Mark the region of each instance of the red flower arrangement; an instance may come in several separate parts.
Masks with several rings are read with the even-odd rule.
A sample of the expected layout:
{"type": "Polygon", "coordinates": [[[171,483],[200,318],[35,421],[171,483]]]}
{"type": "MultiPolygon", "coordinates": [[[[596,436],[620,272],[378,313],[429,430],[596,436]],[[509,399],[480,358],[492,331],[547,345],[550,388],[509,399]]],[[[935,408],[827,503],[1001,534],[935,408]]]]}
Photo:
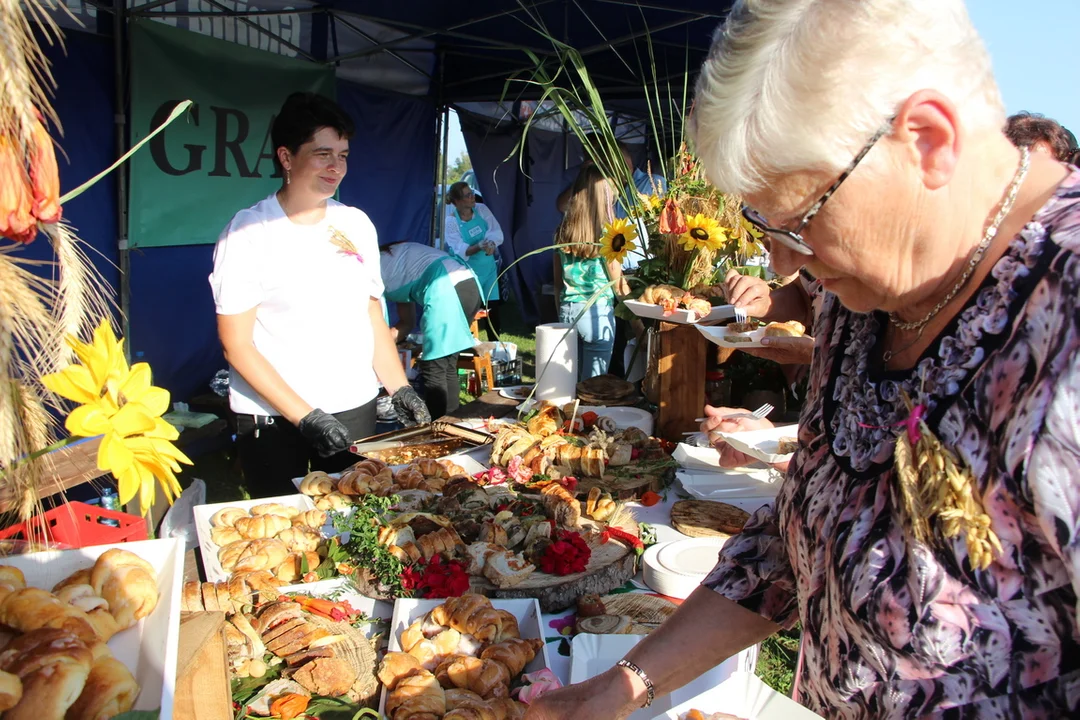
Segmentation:
{"type": "Polygon", "coordinates": [[[463,564],[457,561],[444,561],[440,555],[434,555],[430,560],[417,562],[402,572],[402,587],[416,596],[430,599],[461,596],[470,590],[469,577],[463,564]]]}
{"type": "Polygon", "coordinates": [[[591,556],[591,550],[580,534],[568,531],[557,531],[554,536],[554,540],[544,551],[539,563],[541,570],[546,573],[561,576],[584,572],[591,556]]]}

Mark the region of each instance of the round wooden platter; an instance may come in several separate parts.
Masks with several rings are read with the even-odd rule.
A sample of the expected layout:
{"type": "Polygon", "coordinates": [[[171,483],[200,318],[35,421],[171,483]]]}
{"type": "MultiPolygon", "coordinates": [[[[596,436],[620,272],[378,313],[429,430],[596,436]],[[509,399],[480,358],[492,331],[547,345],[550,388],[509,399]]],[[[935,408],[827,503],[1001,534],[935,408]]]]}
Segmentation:
{"type": "Polygon", "coordinates": [[[605,477],[579,477],[577,491],[579,495],[587,493],[594,486],[608,492],[617,500],[631,500],[648,491],[658,492],[668,485],[674,477],[674,467],[666,467],[653,470],[635,470],[631,464],[613,470],[609,468],[605,477]]]}
{"type": "Polygon", "coordinates": [[[737,507],[722,502],[702,500],[681,500],[673,504],[671,511],[672,524],[675,529],[691,537],[728,537],[741,531],[749,517],[749,513],[737,507]]]}
{"type": "Polygon", "coordinates": [[[499,588],[479,576],[471,576],[471,590],[495,598],[513,599],[520,598],[537,598],[543,612],[556,612],[575,605],[580,596],[591,593],[602,595],[622,586],[637,573],[637,556],[627,545],[615,540],[594,546],[585,572],[564,576],[555,576],[536,570],[519,584],[508,588],[499,588]]]}

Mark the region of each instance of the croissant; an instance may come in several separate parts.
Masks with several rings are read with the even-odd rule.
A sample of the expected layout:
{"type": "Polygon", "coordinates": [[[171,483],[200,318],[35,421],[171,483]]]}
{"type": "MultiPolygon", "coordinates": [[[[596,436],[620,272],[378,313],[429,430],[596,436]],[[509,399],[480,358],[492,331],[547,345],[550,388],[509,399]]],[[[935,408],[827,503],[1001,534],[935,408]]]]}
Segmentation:
{"type": "Polygon", "coordinates": [[[437,652],[439,656],[444,656],[457,653],[462,637],[459,631],[452,629],[446,629],[438,634],[430,641],[434,643],[437,652]]]}
{"type": "Polygon", "coordinates": [[[451,598],[431,612],[435,621],[453,628],[463,634],[471,635],[481,642],[491,642],[500,631],[503,617],[491,607],[490,602],[486,597],[474,594],[466,594],[456,598],[451,598]]]}
{"type": "Polygon", "coordinates": [[[317,568],[321,562],[320,556],[314,552],[295,552],[290,555],[274,569],[273,573],[279,580],[289,583],[299,582],[304,574],[317,568]],[[303,570],[306,562],[307,571],[303,570]]]}
{"type": "Polygon", "coordinates": [[[455,688],[455,686],[449,677],[448,673],[449,667],[466,656],[458,654],[451,654],[441,659],[434,672],[437,679],[443,688],[448,689],[455,688]]]}
{"type": "Polygon", "coordinates": [[[469,690],[455,687],[445,688],[445,695],[447,711],[449,712],[456,709],[466,707],[472,707],[478,704],[486,703],[479,695],[469,690]]]}
{"type": "Polygon", "coordinates": [[[0,713],[8,710],[15,706],[22,699],[22,683],[18,676],[5,671],[0,671],[0,713]]]}
{"type": "Polygon", "coordinates": [[[423,619],[417,619],[402,632],[401,641],[401,647],[407,653],[422,640],[426,639],[423,630],[423,619]]]}
{"type": "Polygon", "coordinates": [[[378,678],[387,689],[392,691],[402,679],[415,675],[426,673],[416,658],[406,652],[388,652],[384,656],[377,673],[378,678]]]}
{"type": "Polygon", "coordinates": [[[411,655],[419,662],[424,669],[430,671],[435,670],[442,658],[435,643],[431,640],[425,639],[416,643],[407,653],[411,655]]]}
{"type": "Polygon", "coordinates": [[[445,713],[445,695],[442,687],[430,672],[425,671],[400,679],[393,690],[388,693],[386,704],[386,712],[395,720],[415,720],[433,718],[441,718],[445,713]]]}
{"type": "Polygon", "coordinates": [[[287,528],[291,527],[291,521],[285,516],[273,514],[265,514],[251,517],[238,519],[234,527],[244,539],[254,539],[271,538],[287,528]]]}
{"type": "Polygon", "coordinates": [[[81,585],[68,585],[60,589],[56,594],[57,598],[63,602],[78,608],[85,612],[99,639],[106,642],[120,630],[115,618],[110,614],[107,601],[96,594],[91,586],[87,584],[81,585]]]}
{"type": "Polygon", "coordinates": [[[213,527],[218,527],[233,526],[237,519],[249,516],[247,512],[237,507],[228,507],[216,512],[211,518],[210,522],[213,527]]]}
{"type": "Polygon", "coordinates": [[[25,588],[26,586],[25,578],[22,572],[17,567],[0,565],[0,586],[10,590],[25,588]]]}
{"type": "Polygon", "coordinates": [[[319,471],[313,471],[304,477],[301,481],[299,489],[302,494],[310,496],[319,496],[328,494],[334,490],[334,482],[325,472],[319,471]]]}
{"type": "Polygon", "coordinates": [[[97,594],[108,602],[109,610],[122,630],[133,626],[141,619],[149,615],[157,605],[160,593],[158,589],[156,572],[150,563],[129,551],[114,547],[98,557],[91,572],[91,585],[97,594]]]}
{"type": "Polygon", "coordinates": [[[219,548],[218,555],[219,562],[224,570],[229,571],[233,570],[240,557],[247,549],[253,541],[247,540],[241,540],[219,548]]]}
{"type": "Polygon", "coordinates": [[[523,720],[525,716],[528,706],[518,701],[508,698],[490,698],[486,702],[489,707],[495,711],[499,720],[523,720]]]}
{"type": "Polygon", "coordinates": [[[281,503],[265,503],[253,506],[250,511],[251,516],[275,515],[290,518],[298,514],[301,509],[291,506],[285,505],[281,503]]]}
{"type": "Polygon", "coordinates": [[[250,541],[250,543],[239,555],[233,569],[238,572],[273,569],[281,565],[289,555],[288,549],[284,543],[276,539],[260,539],[250,541]]]}
{"type": "Polygon", "coordinates": [[[303,511],[291,519],[293,527],[307,527],[316,529],[320,529],[327,523],[327,514],[325,511],[316,509],[303,511]]]}
{"type": "Polygon", "coordinates": [[[428,489],[425,476],[415,467],[410,465],[398,471],[394,477],[394,484],[400,489],[428,489]]]}
{"type": "Polygon", "coordinates": [[[447,467],[437,460],[429,458],[422,458],[416,461],[415,465],[420,472],[426,477],[446,478],[450,478],[450,473],[447,467]]]}
{"type": "Polygon", "coordinates": [[[55,594],[64,587],[70,585],[87,585],[91,584],[90,576],[92,568],[88,567],[77,571],[73,573],[53,586],[52,591],[55,594]]]}
{"type": "Polygon", "coordinates": [[[110,656],[106,656],[94,662],[82,691],[65,716],[65,720],[103,720],[131,710],[141,689],[132,674],[121,662],[110,656]]]}
{"type": "Polygon", "coordinates": [[[98,635],[87,613],[80,609],[65,603],[49,592],[39,588],[23,588],[12,592],[0,601],[0,623],[19,631],[26,632],[43,628],[59,629],[77,637],[86,644],[98,641],[98,635]]]}
{"type": "Polygon", "coordinates": [[[501,622],[501,627],[493,641],[497,643],[514,638],[520,638],[520,634],[518,622],[516,617],[508,611],[499,609],[495,612],[500,616],[501,622]]]}
{"type": "Polygon", "coordinates": [[[335,510],[342,510],[347,508],[352,504],[348,496],[338,492],[332,492],[316,500],[315,504],[318,509],[326,511],[335,510]]]}
{"type": "Polygon", "coordinates": [[[510,677],[507,667],[498,661],[468,657],[462,657],[450,665],[446,671],[447,677],[454,686],[470,690],[485,698],[492,697],[506,697],[509,692],[510,677]]]}
{"type": "MultiPolygon", "coordinates": [[[[221,547],[243,539],[240,533],[235,527],[229,526],[211,527],[211,539],[214,544],[221,547]]],[[[250,518],[242,518],[246,520],[250,518]]]]}
{"type": "Polygon", "coordinates": [[[370,475],[375,476],[385,469],[389,467],[386,463],[380,460],[366,458],[356,463],[346,470],[346,472],[352,470],[361,470],[370,475]]]}
{"type": "Polygon", "coordinates": [[[313,530],[306,528],[294,527],[290,527],[280,531],[275,537],[280,540],[293,552],[312,552],[316,551],[322,539],[320,534],[313,530]]]}
{"type": "Polygon", "coordinates": [[[25,633],[11,641],[0,655],[0,670],[17,675],[22,682],[22,695],[20,700],[4,714],[5,720],[36,720],[64,718],[67,711],[79,697],[89,675],[94,659],[90,650],[81,639],[63,630],[52,628],[39,628],[25,633]]]}
{"type": "Polygon", "coordinates": [[[712,310],[712,305],[707,299],[695,298],[691,296],[684,296],[683,305],[688,310],[699,318],[703,318],[708,315],[712,310]]]}
{"type": "Polygon", "coordinates": [[[512,678],[520,674],[526,665],[532,661],[543,645],[542,641],[538,639],[523,640],[525,639],[508,639],[489,646],[481,652],[480,659],[489,659],[498,661],[505,665],[512,678]]]}
{"type": "Polygon", "coordinates": [[[500,716],[485,701],[481,700],[481,702],[474,705],[464,705],[449,711],[443,716],[443,720],[501,720],[500,716]]]}

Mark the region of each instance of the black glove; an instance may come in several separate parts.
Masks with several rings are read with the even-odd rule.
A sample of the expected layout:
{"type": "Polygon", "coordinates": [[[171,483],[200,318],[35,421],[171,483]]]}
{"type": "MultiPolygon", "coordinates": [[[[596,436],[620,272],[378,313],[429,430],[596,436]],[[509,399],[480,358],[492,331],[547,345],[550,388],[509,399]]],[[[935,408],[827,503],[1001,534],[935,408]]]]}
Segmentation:
{"type": "Polygon", "coordinates": [[[316,408],[300,420],[298,428],[303,436],[316,450],[323,457],[329,457],[347,449],[350,444],[350,439],[347,429],[336,417],[316,408]]]}
{"type": "Polygon", "coordinates": [[[416,392],[411,385],[403,385],[392,396],[392,408],[399,421],[407,427],[430,423],[432,419],[430,412],[423,400],[416,392]]]}

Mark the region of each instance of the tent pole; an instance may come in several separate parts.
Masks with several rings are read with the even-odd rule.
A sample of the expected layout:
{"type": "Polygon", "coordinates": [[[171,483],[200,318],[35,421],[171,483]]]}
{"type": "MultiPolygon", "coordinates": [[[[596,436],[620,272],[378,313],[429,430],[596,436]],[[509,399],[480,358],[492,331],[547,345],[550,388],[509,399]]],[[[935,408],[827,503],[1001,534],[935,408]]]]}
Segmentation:
{"type": "MultiPolygon", "coordinates": [[[[440,182],[442,187],[446,188],[448,177],[448,160],[447,156],[448,148],[449,124],[450,124],[449,118],[450,110],[449,105],[444,104],[442,109],[443,119],[442,126],[443,126],[442,149],[441,155],[442,159],[442,166],[440,170],[440,182]]],[[[442,248],[446,248],[445,234],[446,210],[444,197],[443,211],[440,213],[439,222],[439,240],[442,248]]]]}
{"type": "Polygon", "coordinates": [[[440,172],[440,165],[439,150],[443,129],[443,115],[439,111],[436,116],[436,152],[433,162],[433,177],[435,184],[432,200],[432,214],[429,225],[429,245],[435,246],[435,240],[439,232],[438,219],[438,211],[440,207],[440,199],[438,195],[440,172]]]}
{"type": "MultiPolygon", "coordinates": [[[[117,241],[119,256],[121,328],[125,341],[124,348],[130,362],[132,347],[130,324],[130,253],[128,245],[127,186],[127,168],[122,166],[116,173],[117,211],[117,241]]],[[[114,56],[115,77],[114,108],[114,119],[116,154],[120,157],[126,150],[126,73],[124,33],[126,4],[124,0],[113,0],[114,56]]]]}

